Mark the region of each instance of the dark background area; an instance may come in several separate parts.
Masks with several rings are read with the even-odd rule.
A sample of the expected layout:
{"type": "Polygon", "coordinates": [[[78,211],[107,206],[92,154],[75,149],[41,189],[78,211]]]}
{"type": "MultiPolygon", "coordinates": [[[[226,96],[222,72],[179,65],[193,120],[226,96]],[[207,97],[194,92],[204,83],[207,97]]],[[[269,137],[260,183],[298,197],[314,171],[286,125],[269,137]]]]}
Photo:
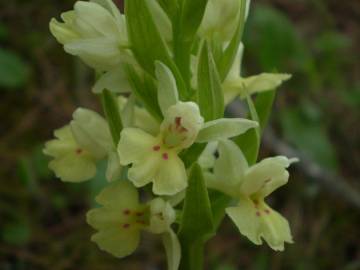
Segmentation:
{"type": "MultiPolygon", "coordinates": [[[[288,246],[283,254],[274,252],[266,246],[255,246],[239,234],[231,222],[226,218],[215,238],[207,245],[207,270],[221,270],[250,269],[256,270],[277,269],[333,269],[360,270],[360,206],[358,193],[360,189],[360,126],[360,1],[312,0],[255,0],[253,4],[244,39],[245,47],[244,74],[250,75],[265,71],[290,72],[294,78],[279,89],[275,108],[272,116],[271,127],[276,136],[265,140],[262,150],[263,157],[277,154],[289,146],[305,159],[303,163],[293,169],[290,183],[272,196],[270,203],[288,218],[292,228],[295,244],[288,246]]],[[[76,185],[61,183],[47,168],[47,160],[42,153],[43,143],[52,137],[52,132],[70,121],[72,112],[80,105],[100,111],[98,98],[89,92],[94,74],[79,61],[68,55],[49,33],[48,24],[51,18],[72,7],[74,1],[16,0],[9,1],[1,0],[0,5],[0,242],[0,269],[50,269],[54,270],[67,269],[164,269],[164,254],[160,241],[146,234],[141,246],[134,255],[120,261],[101,251],[89,240],[92,231],[85,221],[84,215],[103,184],[101,173],[92,181],[76,185]]]]}

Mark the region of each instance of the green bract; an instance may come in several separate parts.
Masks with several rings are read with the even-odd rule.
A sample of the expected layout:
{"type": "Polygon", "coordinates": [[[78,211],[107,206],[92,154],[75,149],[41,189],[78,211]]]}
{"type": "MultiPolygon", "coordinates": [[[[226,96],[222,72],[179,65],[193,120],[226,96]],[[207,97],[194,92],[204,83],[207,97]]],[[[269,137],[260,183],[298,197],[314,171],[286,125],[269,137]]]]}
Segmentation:
{"type": "Polygon", "coordinates": [[[225,213],[232,219],[242,234],[258,245],[265,241],[275,250],[284,250],[284,243],[293,243],[288,221],[265,203],[265,198],[289,180],[288,168],[293,160],[280,156],[257,161],[262,134],[269,118],[275,95],[275,89],[292,76],[285,74],[262,73],[256,76],[242,77],[241,64],[244,47],[241,42],[251,0],[125,0],[125,15],[121,13],[111,0],[76,1],[73,10],[61,14],[62,22],[52,19],[50,23],[51,32],[68,53],[78,57],[94,70],[95,80],[92,91],[100,97],[104,117],[93,111],[81,108],[74,112],[72,121],[63,128],[55,131],[55,139],[46,143],[44,152],[53,158],[48,165],[62,181],[81,182],[96,177],[110,182],[95,199],[101,206],[88,212],[86,221],[98,231],[91,238],[101,249],[121,258],[132,254],[139,244],[140,234],[144,231],[160,235],[164,244],[169,270],[203,270],[203,249],[206,242],[215,235],[225,213]],[[238,96],[248,104],[248,118],[224,118],[226,106],[238,96]],[[139,201],[139,190],[152,199],[145,203],[139,201]],[[100,161],[108,162],[106,170],[96,170],[100,161]],[[179,224],[177,234],[170,227],[175,222],[179,224]]]}

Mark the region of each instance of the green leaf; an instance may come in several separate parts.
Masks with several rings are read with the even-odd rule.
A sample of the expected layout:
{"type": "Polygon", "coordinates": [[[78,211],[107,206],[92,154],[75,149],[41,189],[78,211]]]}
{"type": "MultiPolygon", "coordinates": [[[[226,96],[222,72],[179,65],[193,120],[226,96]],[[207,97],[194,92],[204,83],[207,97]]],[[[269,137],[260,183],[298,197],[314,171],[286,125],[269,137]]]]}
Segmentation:
{"type": "Polygon", "coordinates": [[[159,105],[163,114],[165,114],[167,110],[170,106],[175,105],[178,101],[179,100],[177,87],[176,86],[176,82],[173,76],[173,75],[167,66],[160,62],[156,62],[156,76],[158,80],[158,99],[159,105]]]}
{"type": "Polygon", "coordinates": [[[138,75],[136,71],[128,64],[127,69],[129,79],[133,94],[141,101],[148,112],[156,119],[160,121],[162,120],[162,115],[157,99],[157,88],[154,81],[150,76],[145,73],[144,72],[143,76],[138,75]]]}
{"type": "Polygon", "coordinates": [[[189,148],[182,152],[181,152],[180,156],[184,163],[186,168],[189,168],[193,163],[197,161],[199,157],[204,150],[206,146],[206,144],[202,143],[195,143],[189,148]]]}
{"type": "Polygon", "coordinates": [[[230,197],[220,192],[214,190],[210,190],[209,195],[213,217],[214,226],[215,230],[214,229],[214,234],[216,234],[216,230],[220,225],[225,215],[225,208],[229,205],[232,200],[230,197]]]}
{"type": "Polygon", "coordinates": [[[171,57],[169,49],[155,24],[154,19],[150,11],[148,1],[152,0],[125,0],[125,12],[127,16],[127,25],[129,37],[132,45],[132,50],[138,62],[147,72],[153,76],[155,76],[155,61],[160,61],[170,68],[175,77],[179,91],[180,96],[185,97],[188,95],[185,83],[179,71],[171,57]]]}
{"type": "Polygon", "coordinates": [[[224,95],[223,95],[221,82],[219,76],[209,43],[205,42],[201,50],[198,68],[198,90],[197,94],[198,102],[202,116],[204,117],[206,121],[214,120],[222,117],[224,112],[224,95]]]}
{"type": "MultiPolygon", "coordinates": [[[[206,8],[207,0],[179,0],[179,14],[174,19],[174,38],[173,42],[174,56],[175,61],[184,79],[187,88],[190,89],[191,71],[190,72],[191,60],[191,52],[194,45],[195,41],[197,41],[196,36],[197,31],[201,23],[206,8]]],[[[193,93],[188,92],[189,96],[193,93]]]]}
{"type": "Polygon", "coordinates": [[[226,139],[234,137],[244,133],[249,129],[258,127],[257,122],[246,119],[238,118],[223,118],[219,119],[205,123],[204,127],[200,131],[196,140],[196,142],[201,143],[220,140],[222,139],[226,139]]]}
{"type": "Polygon", "coordinates": [[[4,25],[6,24],[0,23],[0,41],[4,41],[8,36],[8,30],[6,26],[4,25]]]}
{"type": "Polygon", "coordinates": [[[260,128],[250,130],[244,134],[238,137],[234,140],[236,143],[242,150],[250,166],[255,163],[256,163],[259,151],[261,140],[261,135],[265,128],[270,116],[273,104],[275,98],[276,90],[264,92],[258,94],[254,104],[250,98],[248,98],[248,103],[250,114],[251,119],[259,122],[260,128]]]}
{"type": "Polygon", "coordinates": [[[158,2],[163,9],[168,15],[173,22],[174,18],[178,12],[178,5],[177,0],[158,0],[158,2]]]}
{"type": "Polygon", "coordinates": [[[123,127],[120,115],[120,111],[117,100],[116,96],[113,93],[106,89],[104,89],[102,93],[102,102],[103,108],[109,127],[115,146],[117,146],[118,143],[120,139],[120,134],[123,127]]]}
{"type": "Polygon", "coordinates": [[[190,171],[189,182],[189,186],[186,192],[180,228],[178,233],[181,244],[182,252],[182,256],[180,268],[182,270],[194,270],[203,269],[203,250],[205,238],[213,233],[213,221],[210,202],[202,171],[199,165],[195,163],[190,171]]]}
{"type": "Polygon", "coordinates": [[[221,82],[225,80],[230,70],[235,58],[243,35],[245,23],[246,21],[246,11],[247,1],[251,1],[249,0],[241,0],[240,10],[240,14],[239,23],[234,36],[227,47],[224,51],[221,58],[220,62],[218,64],[219,72],[221,80],[221,82]]]}
{"type": "Polygon", "coordinates": [[[181,5],[180,27],[180,31],[182,39],[184,39],[191,42],[196,33],[200,25],[205,12],[206,7],[208,0],[181,0],[182,6],[181,5]]]}
{"type": "Polygon", "coordinates": [[[17,88],[23,86],[27,82],[29,75],[29,68],[18,55],[10,51],[0,48],[0,86],[8,88],[17,88]]]}
{"type": "Polygon", "coordinates": [[[301,69],[302,72],[312,61],[310,54],[303,39],[299,37],[298,32],[293,23],[289,20],[287,16],[280,11],[268,5],[258,4],[256,8],[253,11],[248,22],[248,28],[252,30],[245,33],[244,40],[245,46],[250,56],[254,57],[266,72],[270,72],[277,69],[282,70],[289,67],[289,63],[295,66],[296,70],[301,69]]]}
{"type": "Polygon", "coordinates": [[[196,162],[191,169],[189,179],[189,185],[187,189],[184,204],[181,223],[180,225],[179,234],[180,238],[187,242],[192,242],[201,239],[205,236],[213,232],[213,221],[210,202],[202,171],[202,170],[196,162]]]}
{"type": "Polygon", "coordinates": [[[5,243],[13,245],[21,246],[27,244],[30,239],[31,235],[31,229],[29,224],[27,220],[22,217],[23,218],[19,218],[16,222],[6,224],[2,229],[1,233],[2,239],[5,243]]]}
{"type": "Polygon", "coordinates": [[[273,91],[269,91],[258,94],[255,100],[255,107],[258,115],[260,127],[262,132],[264,131],[269,120],[270,115],[272,110],[276,95],[276,90],[271,90],[273,91]]]}

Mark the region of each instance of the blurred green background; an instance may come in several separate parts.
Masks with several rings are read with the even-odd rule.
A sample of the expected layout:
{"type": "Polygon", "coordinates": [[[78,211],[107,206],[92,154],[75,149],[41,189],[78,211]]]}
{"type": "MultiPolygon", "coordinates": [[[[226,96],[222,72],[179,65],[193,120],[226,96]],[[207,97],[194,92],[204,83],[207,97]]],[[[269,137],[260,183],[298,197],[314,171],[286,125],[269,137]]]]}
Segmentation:
{"type": "MultiPolygon", "coordinates": [[[[249,269],[254,270],[279,269],[336,269],[353,270],[360,269],[360,207],[358,193],[360,184],[360,1],[312,0],[256,0],[253,4],[244,39],[245,47],[244,72],[249,75],[265,71],[289,72],[295,76],[279,90],[272,121],[276,141],[268,140],[263,144],[262,156],[278,154],[279,146],[290,146],[306,158],[306,164],[292,170],[291,182],[272,197],[271,204],[289,219],[296,243],[287,247],[284,253],[273,252],[266,246],[257,247],[240,235],[227,218],[217,236],[207,245],[207,270],[249,269]],[[318,164],[321,168],[313,178],[311,173],[318,164]]],[[[35,269],[127,269],[165,269],[163,251],[159,240],[146,234],[139,250],[133,256],[120,261],[101,251],[89,240],[92,230],[85,223],[84,214],[93,203],[93,196],[102,188],[103,178],[101,172],[94,181],[76,185],[65,184],[56,179],[47,168],[47,160],[41,151],[44,142],[52,137],[52,131],[68,123],[75,108],[81,106],[99,110],[99,100],[89,91],[93,77],[92,72],[76,59],[65,54],[48,31],[48,23],[51,18],[72,7],[74,0],[13,0],[9,1],[1,0],[0,5],[0,162],[0,270],[35,269]]]]}

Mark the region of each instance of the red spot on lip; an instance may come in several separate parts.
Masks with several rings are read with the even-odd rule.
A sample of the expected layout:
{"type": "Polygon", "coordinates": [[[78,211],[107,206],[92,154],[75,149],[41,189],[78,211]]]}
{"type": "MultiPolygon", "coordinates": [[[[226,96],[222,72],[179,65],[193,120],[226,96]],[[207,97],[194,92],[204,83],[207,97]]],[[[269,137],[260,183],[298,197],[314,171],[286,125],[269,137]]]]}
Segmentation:
{"type": "Polygon", "coordinates": [[[256,216],[260,217],[261,215],[261,214],[258,210],[256,213],[256,216]]]}
{"type": "Polygon", "coordinates": [[[123,227],[125,229],[129,228],[130,226],[130,224],[123,224],[122,228],[123,227]]]}
{"type": "Polygon", "coordinates": [[[143,225],[145,225],[145,221],[141,221],[137,220],[136,223],[143,225]]]}
{"type": "Polygon", "coordinates": [[[124,215],[128,215],[132,212],[128,209],[125,209],[123,212],[124,215]]]}
{"type": "Polygon", "coordinates": [[[164,160],[168,160],[169,158],[168,154],[166,153],[165,152],[162,156],[164,160]]]}
{"type": "Polygon", "coordinates": [[[176,117],[175,119],[176,127],[178,128],[181,124],[181,117],[176,117]]]}
{"type": "Polygon", "coordinates": [[[139,217],[144,215],[144,213],[142,212],[136,212],[136,216],[138,216],[139,217]]]}
{"type": "Polygon", "coordinates": [[[267,208],[264,212],[267,214],[270,214],[270,210],[268,209],[267,208]]]}
{"type": "Polygon", "coordinates": [[[154,146],[153,149],[155,151],[159,151],[161,147],[157,145],[158,146],[154,146]]]}
{"type": "Polygon", "coordinates": [[[181,133],[187,132],[189,130],[185,129],[187,128],[181,127],[180,132],[181,133]]]}
{"type": "Polygon", "coordinates": [[[79,148],[79,149],[76,150],[76,154],[78,154],[78,155],[82,153],[83,151],[83,150],[79,148]]]}

